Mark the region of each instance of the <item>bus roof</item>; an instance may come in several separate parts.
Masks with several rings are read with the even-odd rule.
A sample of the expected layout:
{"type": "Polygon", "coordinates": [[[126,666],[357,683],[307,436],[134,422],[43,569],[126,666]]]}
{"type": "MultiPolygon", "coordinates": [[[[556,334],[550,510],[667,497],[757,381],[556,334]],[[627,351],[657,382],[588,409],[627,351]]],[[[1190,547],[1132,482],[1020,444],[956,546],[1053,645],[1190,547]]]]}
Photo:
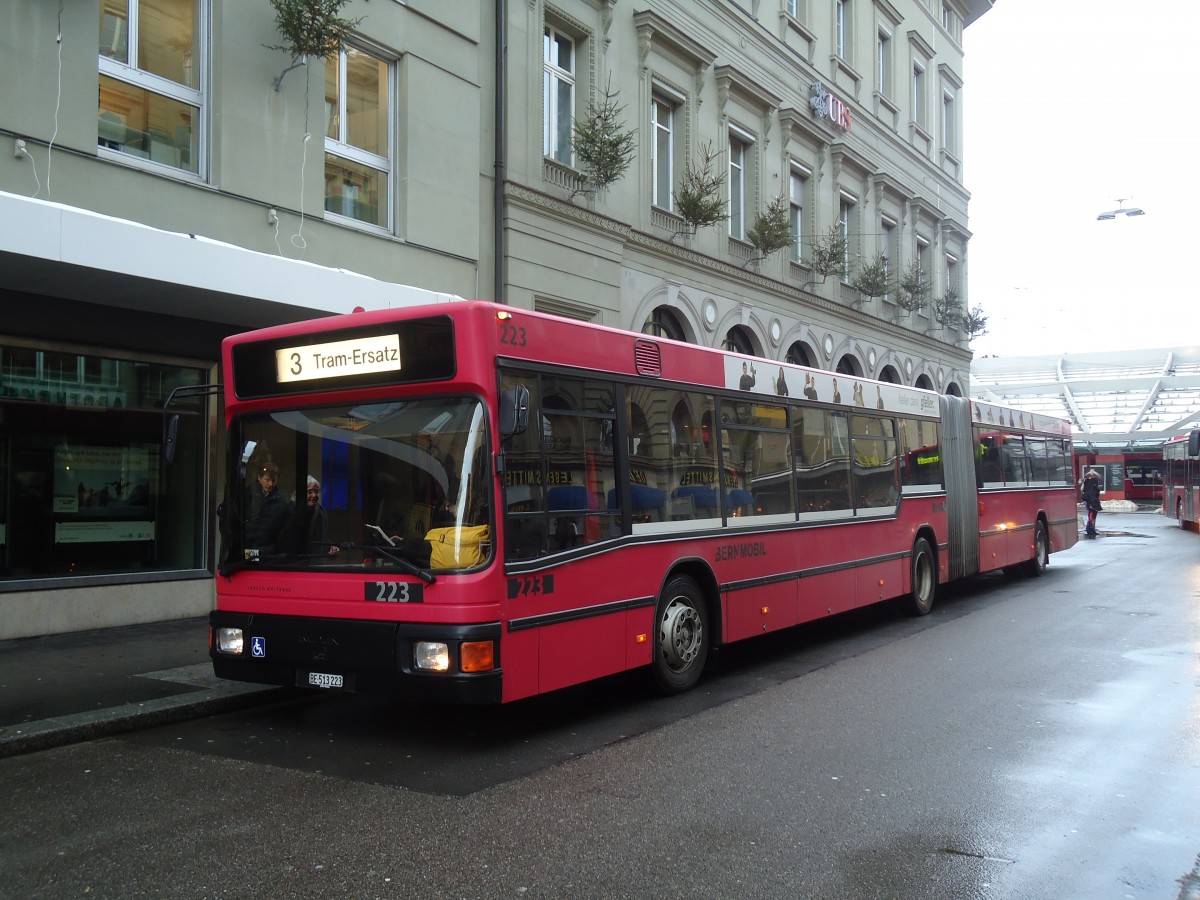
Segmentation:
{"type": "MultiPolygon", "coordinates": [[[[474,300],[353,313],[276,326],[226,338],[224,345],[227,360],[231,347],[252,342],[280,342],[320,334],[323,341],[336,341],[338,330],[354,330],[432,316],[449,316],[454,320],[459,343],[470,348],[468,354],[486,354],[488,368],[497,360],[566,366],[582,370],[759,394],[762,400],[805,397],[818,403],[887,411],[897,415],[940,418],[940,404],[935,391],[740,354],[481,300],[474,300]]],[[[1070,436],[1069,421],[977,401],[970,401],[972,421],[979,426],[1028,430],[1070,436]]]]}

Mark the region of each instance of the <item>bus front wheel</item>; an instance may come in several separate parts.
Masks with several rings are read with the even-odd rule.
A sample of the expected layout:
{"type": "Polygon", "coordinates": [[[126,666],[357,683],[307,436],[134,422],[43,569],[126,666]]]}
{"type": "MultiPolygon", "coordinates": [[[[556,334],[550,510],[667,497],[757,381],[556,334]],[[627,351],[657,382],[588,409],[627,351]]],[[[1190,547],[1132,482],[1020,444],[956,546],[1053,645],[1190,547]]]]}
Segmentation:
{"type": "Polygon", "coordinates": [[[1039,520],[1036,525],[1034,539],[1034,557],[1025,563],[1025,573],[1031,577],[1038,577],[1043,574],[1048,564],[1049,542],[1046,528],[1043,522],[1039,520]]]}
{"type": "Polygon", "coordinates": [[[905,598],[907,611],[915,616],[926,616],[932,609],[935,597],[937,584],[937,569],[936,558],[929,542],[924,538],[918,538],[913,547],[911,562],[911,593],[905,598]]]}
{"type": "Polygon", "coordinates": [[[711,641],[708,612],[701,590],[692,578],[680,575],[671,579],[660,597],[655,614],[654,651],[651,669],[655,683],[664,694],[675,694],[689,690],[698,682],[707,660],[711,641]]]}

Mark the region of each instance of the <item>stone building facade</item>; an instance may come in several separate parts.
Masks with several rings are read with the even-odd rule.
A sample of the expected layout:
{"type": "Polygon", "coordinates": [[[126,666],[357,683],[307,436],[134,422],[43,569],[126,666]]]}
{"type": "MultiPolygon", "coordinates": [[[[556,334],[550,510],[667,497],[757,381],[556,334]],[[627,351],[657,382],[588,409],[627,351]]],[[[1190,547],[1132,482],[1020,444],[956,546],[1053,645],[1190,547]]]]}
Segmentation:
{"type": "Polygon", "coordinates": [[[454,0],[350,0],[340,13],[356,23],[346,44],[324,60],[282,52],[271,6],[225,0],[15,0],[0,8],[0,498],[0,639],[200,614],[211,606],[222,433],[220,401],[200,394],[186,398],[177,460],[169,469],[160,462],[162,404],[172,390],[215,380],[223,336],[256,327],[371,308],[476,296],[880,379],[965,394],[970,356],[966,334],[937,315],[939,297],[967,300],[967,199],[961,150],[962,30],[990,6],[989,0],[454,0]],[[572,124],[608,93],[636,138],[632,165],[607,191],[589,193],[571,143],[572,124]],[[727,219],[689,234],[676,195],[707,149],[727,219]],[[919,271],[929,294],[921,309],[905,310],[894,295],[867,297],[849,284],[864,265],[885,257],[889,272],[919,271]],[[760,259],[749,238],[757,216],[777,197],[787,206],[793,244],[760,259]],[[820,277],[812,266],[814,250],[831,232],[846,242],[840,272],[820,277]]]}

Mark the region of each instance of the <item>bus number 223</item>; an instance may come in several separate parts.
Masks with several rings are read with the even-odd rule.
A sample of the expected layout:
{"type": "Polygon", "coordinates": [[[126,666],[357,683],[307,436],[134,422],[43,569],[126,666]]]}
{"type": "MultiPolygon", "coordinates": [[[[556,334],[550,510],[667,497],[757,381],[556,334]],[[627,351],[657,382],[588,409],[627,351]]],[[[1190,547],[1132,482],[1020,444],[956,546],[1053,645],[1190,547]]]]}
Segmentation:
{"type": "Polygon", "coordinates": [[[500,343],[503,345],[508,345],[516,347],[525,347],[527,343],[526,332],[523,327],[508,325],[501,325],[501,330],[500,343]]]}
{"type": "Polygon", "coordinates": [[[365,600],[384,603],[423,603],[423,594],[421,585],[399,582],[368,582],[365,586],[365,600]]]}

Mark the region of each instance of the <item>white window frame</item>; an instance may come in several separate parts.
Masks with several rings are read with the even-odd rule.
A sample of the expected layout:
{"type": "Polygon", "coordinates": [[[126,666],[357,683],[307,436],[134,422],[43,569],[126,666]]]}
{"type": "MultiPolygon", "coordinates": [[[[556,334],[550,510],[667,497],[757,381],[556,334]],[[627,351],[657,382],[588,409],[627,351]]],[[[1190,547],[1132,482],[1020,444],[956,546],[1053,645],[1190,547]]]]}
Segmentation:
{"type": "Polygon", "coordinates": [[[959,290],[958,259],[953,253],[946,253],[944,260],[945,270],[944,274],[945,282],[945,293],[952,291],[961,294],[959,290]]]}
{"type": "Polygon", "coordinates": [[[912,73],[912,88],[911,92],[912,114],[912,121],[921,128],[925,127],[925,98],[926,88],[925,81],[926,71],[924,66],[918,62],[914,62],[912,73]]]}
{"type": "Polygon", "coordinates": [[[957,152],[957,143],[956,139],[957,129],[957,105],[955,92],[948,89],[943,90],[941,117],[941,144],[943,149],[953,155],[957,152]]]}
{"type": "Polygon", "coordinates": [[[789,168],[789,226],[792,238],[790,257],[793,262],[803,263],[803,243],[805,234],[803,216],[811,172],[793,161],[789,168]]]}
{"type": "Polygon", "coordinates": [[[567,166],[574,165],[573,130],[577,85],[575,66],[579,57],[578,41],[572,36],[550,24],[545,24],[543,35],[543,155],[567,166]],[[571,47],[571,68],[565,68],[559,62],[557,54],[560,40],[571,47]],[[558,87],[561,83],[569,86],[568,110],[560,109],[558,87]],[[566,147],[558,146],[562,115],[569,115],[570,121],[566,130],[566,147]]]}
{"type": "Polygon", "coordinates": [[[842,191],[839,195],[839,209],[838,222],[839,234],[843,241],[843,250],[842,269],[840,276],[842,283],[849,283],[850,277],[850,243],[852,219],[857,212],[857,199],[842,191]]]}
{"type": "Polygon", "coordinates": [[[849,62],[847,51],[847,37],[849,5],[849,0],[835,0],[834,19],[835,32],[834,37],[834,45],[835,55],[841,59],[849,62]]]}
{"type": "Polygon", "coordinates": [[[885,97],[890,95],[892,79],[892,39],[891,34],[881,28],[877,34],[876,61],[876,77],[875,82],[876,90],[885,97]]]}
{"type": "MultiPolygon", "coordinates": [[[[897,222],[887,217],[882,217],[880,223],[879,254],[883,261],[885,276],[890,276],[895,255],[895,243],[897,222]]],[[[884,299],[891,300],[891,292],[884,294],[884,299]]]]}
{"type": "Polygon", "coordinates": [[[144,91],[166,97],[193,108],[196,112],[193,127],[197,157],[195,170],[159,163],[119,150],[109,149],[98,145],[98,155],[146,163],[150,166],[191,177],[202,177],[205,170],[205,130],[207,82],[207,67],[203,64],[208,55],[207,28],[210,0],[195,0],[197,21],[196,58],[192,62],[192,66],[199,66],[196,89],[137,68],[140,40],[139,15],[140,0],[127,0],[127,23],[126,58],[134,62],[128,64],[98,53],[98,72],[115,80],[131,85],[144,91]]]}
{"type": "Polygon", "coordinates": [[[384,175],[386,187],[378,193],[379,201],[386,204],[386,216],[382,217],[382,224],[326,210],[326,215],[334,215],[345,221],[364,226],[390,230],[393,216],[393,193],[395,182],[395,174],[392,160],[395,152],[395,131],[396,61],[355,40],[342,47],[337,53],[339,107],[335,114],[338,124],[337,138],[324,137],[324,149],[327,154],[379,171],[384,175]],[[347,87],[347,53],[350,49],[368,56],[386,65],[387,108],[385,112],[388,155],[381,155],[355,146],[345,141],[349,125],[346,111],[347,87]]]}
{"type": "Polygon", "coordinates": [[[729,217],[728,222],[729,236],[739,240],[745,240],[746,224],[745,218],[747,181],[746,171],[750,161],[749,155],[754,142],[752,137],[738,129],[731,127],[728,134],[728,151],[729,155],[728,182],[729,199],[728,208],[729,217]]]}
{"type": "Polygon", "coordinates": [[[652,205],[669,212],[674,209],[674,130],[676,114],[678,107],[674,100],[657,91],[651,96],[651,130],[652,138],[650,146],[652,198],[652,205]],[[660,110],[665,110],[665,123],[660,110]]]}
{"type": "MultiPolygon", "coordinates": [[[[915,239],[915,250],[917,267],[921,286],[928,286],[930,281],[928,268],[930,241],[918,234],[915,239]]],[[[923,295],[915,312],[920,313],[925,312],[925,302],[923,295]]]]}

